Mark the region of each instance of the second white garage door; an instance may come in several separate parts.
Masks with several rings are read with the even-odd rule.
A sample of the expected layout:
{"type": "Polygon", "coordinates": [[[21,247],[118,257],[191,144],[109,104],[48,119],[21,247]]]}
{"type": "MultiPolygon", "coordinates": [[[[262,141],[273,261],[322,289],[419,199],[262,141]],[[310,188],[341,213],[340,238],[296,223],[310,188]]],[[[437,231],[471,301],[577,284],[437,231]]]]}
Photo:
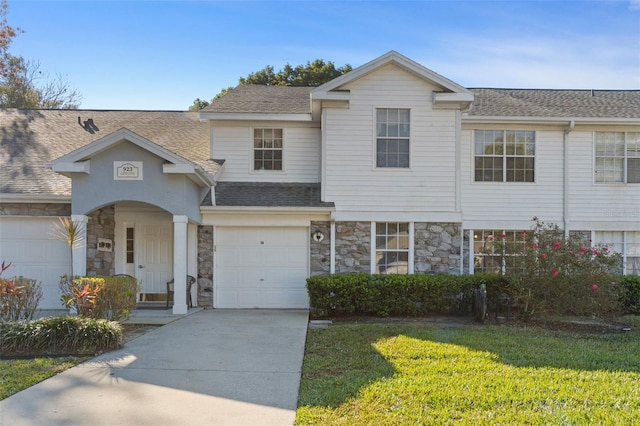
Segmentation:
{"type": "Polygon", "coordinates": [[[216,272],[214,283],[214,308],[308,308],[308,298],[305,285],[309,269],[308,228],[256,228],[252,227],[215,228],[215,246],[216,272]]]}
{"type": "Polygon", "coordinates": [[[55,217],[1,217],[0,222],[0,262],[12,263],[11,267],[3,273],[3,278],[9,278],[15,276],[22,276],[37,280],[41,283],[43,298],[39,307],[43,309],[60,309],[64,308],[60,298],[58,283],[62,275],[71,273],[71,257],[69,248],[64,242],[51,238],[52,228],[59,218],[55,217]]]}

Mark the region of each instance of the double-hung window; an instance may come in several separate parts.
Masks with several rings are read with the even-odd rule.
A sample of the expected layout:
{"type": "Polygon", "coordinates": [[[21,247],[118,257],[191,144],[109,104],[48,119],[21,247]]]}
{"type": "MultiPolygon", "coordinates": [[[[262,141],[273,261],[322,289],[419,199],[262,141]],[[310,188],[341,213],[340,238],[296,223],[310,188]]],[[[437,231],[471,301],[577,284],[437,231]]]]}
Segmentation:
{"type": "Polygon", "coordinates": [[[475,182],[534,182],[535,176],[535,131],[475,130],[474,135],[474,144],[475,182]]]}
{"type": "Polygon", "coordinates": [[[640,132],[595,132],[595,182],[600,183],[640,183],[640,132]]]}
{"type": "Polygon", "coordinates": [[[622,262],[621,269],[624,275],[640,275],[640,231],[595,231],[594,241],[606,245],[610,251],[621,254],[622,258],[622,262]]]}
{"type": "Polygon", "coordinates": [[[382,274],[405,274],[409,272],[409,223],[385,222],[379,222],[375,224],[375,272],[382,274]]]}
{"type": "Polygon", "coordinates": [[[253,151],[254,171],[265,170],[279,171],[283,170],[283,129],[261,128],[255,128],[253,132],[253,151]]]}
{"type": "Polygon", "coordinates": [[[380,108],[376,110],[376,167],[381,168],[409,168],[410,164],[409,150],[410,146],[410,110],[397,108],[380,108]]]}

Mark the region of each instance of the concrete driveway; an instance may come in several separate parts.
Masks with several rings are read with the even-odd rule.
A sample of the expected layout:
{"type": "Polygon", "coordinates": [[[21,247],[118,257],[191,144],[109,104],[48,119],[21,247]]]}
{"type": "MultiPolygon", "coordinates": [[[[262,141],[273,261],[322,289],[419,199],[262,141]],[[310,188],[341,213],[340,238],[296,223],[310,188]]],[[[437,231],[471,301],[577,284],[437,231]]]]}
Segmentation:
{"type": "Polygon", "coordinates": [[[294,425],[308,319],[308,311],[274,310],[204,310],[154,330],[126,344],[123,349],[104,354],[23,391],[0,402],[0,425],[7,425],[220,425],[294,425]]]}

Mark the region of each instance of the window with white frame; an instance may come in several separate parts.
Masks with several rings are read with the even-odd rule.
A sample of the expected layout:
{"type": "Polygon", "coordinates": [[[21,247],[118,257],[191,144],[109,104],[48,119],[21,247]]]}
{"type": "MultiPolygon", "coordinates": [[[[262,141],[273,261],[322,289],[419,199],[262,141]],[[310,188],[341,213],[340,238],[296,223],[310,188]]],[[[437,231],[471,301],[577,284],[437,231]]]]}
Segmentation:
{"type": "Polygon", "coordinates": [[[524,251],[525,245],[525,239],[523,231],[503,230],[475,230],[473,234],[474,272],[486,272],[497,273],[504,272],[508,269],[514,267],[515,256],[524,251]],[[495,241],[500,241],[499,247],[503,247],[509,252],[503,252],[496,249],[495,241]],[[510,262],[512,258],[514,262],[510,262]]]}
{"type": "Polygon", "coordinates": [[[535,182],[535,131],[485,130],[475,130],[474,135],[474,152],[475,174],[474,181],[479,182],[535,182]]]}
{"type": "Polygon", "coordinates": [[[405,274],[409,272],[409,223],[385,222],[383,223],[379,222],[375,224],[375,272],[381,274],[405,274]]]}
{"type": "Polygon", "coordinates": [[[595,132],[595,182],[600,183],[640,183],[640,132],[595,132]]]}
{"type": "Polygon", "coordinates": [[[261,128],[255,128],[253,132],[253,152],[254,170],[258,171],[263,170],[268,170],[279,171],[283,170],[283,129],[261,128]]]}
{"type": "Polygon", "coordinates": [[[381,168],[409,168],[410,164],[410,110],[397,108],[380,108],[376,110],[376,167],[381,168]]]}
{"type": "Polygon", "coordinates": [[[640,231],[595,231],[595,242],[605,245],[613,252],[622,254],[622,272],[626,275],[640,275],[640,231]]]}

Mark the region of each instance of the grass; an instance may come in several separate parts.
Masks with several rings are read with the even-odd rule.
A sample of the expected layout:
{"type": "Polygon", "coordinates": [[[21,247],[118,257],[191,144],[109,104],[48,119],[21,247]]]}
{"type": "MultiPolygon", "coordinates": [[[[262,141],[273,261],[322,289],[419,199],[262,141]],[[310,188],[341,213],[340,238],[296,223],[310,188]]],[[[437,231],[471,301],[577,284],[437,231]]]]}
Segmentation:
{"type": "Polygon", "coordinates": [[[0,400],[4,399],[20,391],[36,384],[40,382],[80,363],[91,357],[55,357],[53,358],[38,358],[28,359],[0,360],[0,400]]]}
{"type": "Polygon", "coordinates": [[[308,331],[296,425],[349,425],[500,424],[640,424],[640,331],[617,334],[587,334],[528,327],[426,324],[422,323],[382,324],[336,323],[325,329],[308,331]]]}

